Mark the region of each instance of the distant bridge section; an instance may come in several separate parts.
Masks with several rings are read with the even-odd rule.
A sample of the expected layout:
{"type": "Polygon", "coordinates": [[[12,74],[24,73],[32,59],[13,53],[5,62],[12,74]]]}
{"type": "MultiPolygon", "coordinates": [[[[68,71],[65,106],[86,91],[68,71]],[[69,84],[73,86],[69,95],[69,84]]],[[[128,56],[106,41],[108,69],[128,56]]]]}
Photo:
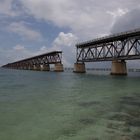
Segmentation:
{"type": "MultiPolygon", "coordinates": [[[[125,69],[125,60],[131,60],[140,59],[140,29],[136,29],[136,30],[125,32],[120,33],[92,40],[89,41],[76,44],[77,51],[76,62],[76,63],[79,68],[83,66],[83,69],[82,67],[81,71],[85,72],[84,68],[84,62],[92,62],[107,61],[111,61],[114,63],[114,67],[111,68],[115,69],[116,68],[121,69],[121,66],[116,66],[119,65],[123,65],[123,69],[125,69]],[[83,65],[82,64],[83,62],[83,65]]],[[[125,72],[120,72],[122,71],[120,70],[112,70],[112,71],[116,71],[111,73],[113,74],[122,73],[126,74],[126,70],[121,70],[125,72]]],[[[78,69],[74,71],[81,72],[78,69]]]]}
{"type": "Polygon", "coordinates": [[[49,71],[50,69],[50,64],[55,64],[55,69],[53,70],[58,71],[63,71],[62,56],[62,51],[55,51],[47,53],[32,57],[18,61],[11,63],[9,63],[1,67],[7,68],[18,69],[32,70],[36,70],[49,71]]]}

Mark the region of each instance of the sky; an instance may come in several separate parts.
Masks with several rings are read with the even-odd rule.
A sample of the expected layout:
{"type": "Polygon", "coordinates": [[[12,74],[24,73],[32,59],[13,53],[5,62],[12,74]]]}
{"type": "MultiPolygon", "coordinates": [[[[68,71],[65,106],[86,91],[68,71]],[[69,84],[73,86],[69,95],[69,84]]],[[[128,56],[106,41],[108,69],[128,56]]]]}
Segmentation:
{"type": "MultiPolygon", "coordinates": [[[[140,28],[140,0],[81,0],[0,0],[0,66],[9,63],[22,59],[48,52],[53,51],[59,50],[63,51],[63,64],[66,66],[73,66],[73,64],[76,60],[76,49],[75,44],[85,41],[111,34],[129,30],[132,30],[136,28],[140,28]]],[[[129,66],[136,66],[140,68],[140,61],[132,61],[134,62],[129,62],[129,66]]],[[[98,62],[95,66],[99,66],[98,62]]]]}

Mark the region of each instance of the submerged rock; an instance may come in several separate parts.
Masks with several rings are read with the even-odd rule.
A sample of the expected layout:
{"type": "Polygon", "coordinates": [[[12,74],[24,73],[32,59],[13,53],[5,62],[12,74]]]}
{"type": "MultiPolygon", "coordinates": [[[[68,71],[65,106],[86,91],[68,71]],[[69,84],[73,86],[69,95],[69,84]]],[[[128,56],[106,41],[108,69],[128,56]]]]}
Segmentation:
{"type": "Polygon", "coordinates": [[[74,129],[65,129],[62,131],[62,135],[71,137],[76,135],[77,131],[74,129]]]}
{"type": "Polygon", "coordinates": [[[140,127],[140,118],[138,119],[133,119],[127,122],[128,125],[136,127],[140,127]]]}
{"type": "Polygon", "coordinates": [[[79,122],[85,125],[88,125],[96,123],[95,122],[95,120],[91,118],[83,118],[85,119],[80,119],[79,122]]]}
{"type": "Polygon", "coordinates": [[[140,130],[135,132],[134,133],[132,137],[133,137],[133,140],[140,140],[140,130]]]}
{"type": "Polygon", "coordinates": [[[87,140],[100,140],[97,138],[90,138],[87,140]]]}
{"type": "Polygon", "coordinates": [[[97,101],[90,101],[88,102],[81,102],[80,101],[79,106],[86,107],[91,107],[95,105],[99,105],[101,103],[97,101]]]}
{"type": "Polygon", "coordinates": [[[123,136],[122,135],[121,140],[131,140],[133,139],[129,136],[123,136]]]}
{"type": "Polygon", "coordinates": [[[126,122],[124,121],[128,121],[134,118],[130,115],[129,114],[120,112],[121,113],[118,112],[113,114],[108,118],[111,120],[123,121],[126,122]]]}
{"type": "Polygon", "coordinates": [[[140,96],[139,95],[135,95],[133,96],[124,96],[120,98],[120,100],[121,98],[120,103],[123,104],[134,106],[138,106],[139,108],[140,104],[140,96]]]}
{"type": "Polygon", "coordinates": [[[121,104],[132,105],[130,106],[134,105],[132,106],[138,106],[139,107],[140,106],[140,102],[136,101],[120,101],[121,104]]]}

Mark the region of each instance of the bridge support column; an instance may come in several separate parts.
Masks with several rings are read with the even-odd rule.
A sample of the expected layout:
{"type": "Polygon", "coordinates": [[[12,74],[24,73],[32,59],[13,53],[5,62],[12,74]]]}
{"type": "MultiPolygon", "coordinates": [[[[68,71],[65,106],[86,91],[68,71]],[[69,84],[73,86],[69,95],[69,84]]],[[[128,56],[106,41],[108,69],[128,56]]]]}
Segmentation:
{"type": "Polygon", "coordinates": [[[49,64],[43,64],[41,68],[42,71],[50,71],[50,67],[49,64]]]}
{"type": "Polygon", "coordinates": [[[37,65],[34,65],[34,70],[36,71],[40,71],[41,69],[40,65],[39,64],[35,64],[37,65]]]}
{"type": "Polygon", "coordinates": [[[24,70],[29,70],[29,68],[27,64],[24,68],[24,70]]]}
{"type": "Polygon", "coordinates": [[[111,75],[127,75],[127,70],[126,63],[123,59],[123,61],[115,60],[113,61],[112,62],[111,75]]]}
{"type": "Polygon", "coordinates": [[[86,72],[85,68],[85,64],[83,63],[75,63],[74,66],[74,71],[72,72],[79,73],[85,73],[86,72]]]}
{"type": "Polygon", "coordinates": [[[57,72],[63,72],[64,71],[63,66],[64,65],[60,63],[56,63],[55,66],[54,71],[57,72]]]}
{"type": "Polygon", "coordinates": [[[26,70],[27,68],[25,64],[23,64],[22,70],[26,70]]]}
{"type": "Polygon", "coordinates": [[[28,68],[30,70],[34,70],[34,65],[30,64],[28,68]]]}

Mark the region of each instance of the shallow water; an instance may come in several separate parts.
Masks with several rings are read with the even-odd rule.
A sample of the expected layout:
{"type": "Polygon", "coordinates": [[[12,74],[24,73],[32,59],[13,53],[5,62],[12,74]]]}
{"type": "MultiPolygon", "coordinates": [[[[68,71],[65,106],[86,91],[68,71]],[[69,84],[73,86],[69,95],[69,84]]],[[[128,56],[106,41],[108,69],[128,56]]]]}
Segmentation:
{"type": "Polygon", "coordinates": [[[0,72],[0,140],[113,140],[139,140],[140,138],[140,75],[136,76],[124,76],[96,75],[92,73],[81,74],[77,74],[70,72],[59,73],[51,72],[22,71],[1,69],[0,72]]]}

